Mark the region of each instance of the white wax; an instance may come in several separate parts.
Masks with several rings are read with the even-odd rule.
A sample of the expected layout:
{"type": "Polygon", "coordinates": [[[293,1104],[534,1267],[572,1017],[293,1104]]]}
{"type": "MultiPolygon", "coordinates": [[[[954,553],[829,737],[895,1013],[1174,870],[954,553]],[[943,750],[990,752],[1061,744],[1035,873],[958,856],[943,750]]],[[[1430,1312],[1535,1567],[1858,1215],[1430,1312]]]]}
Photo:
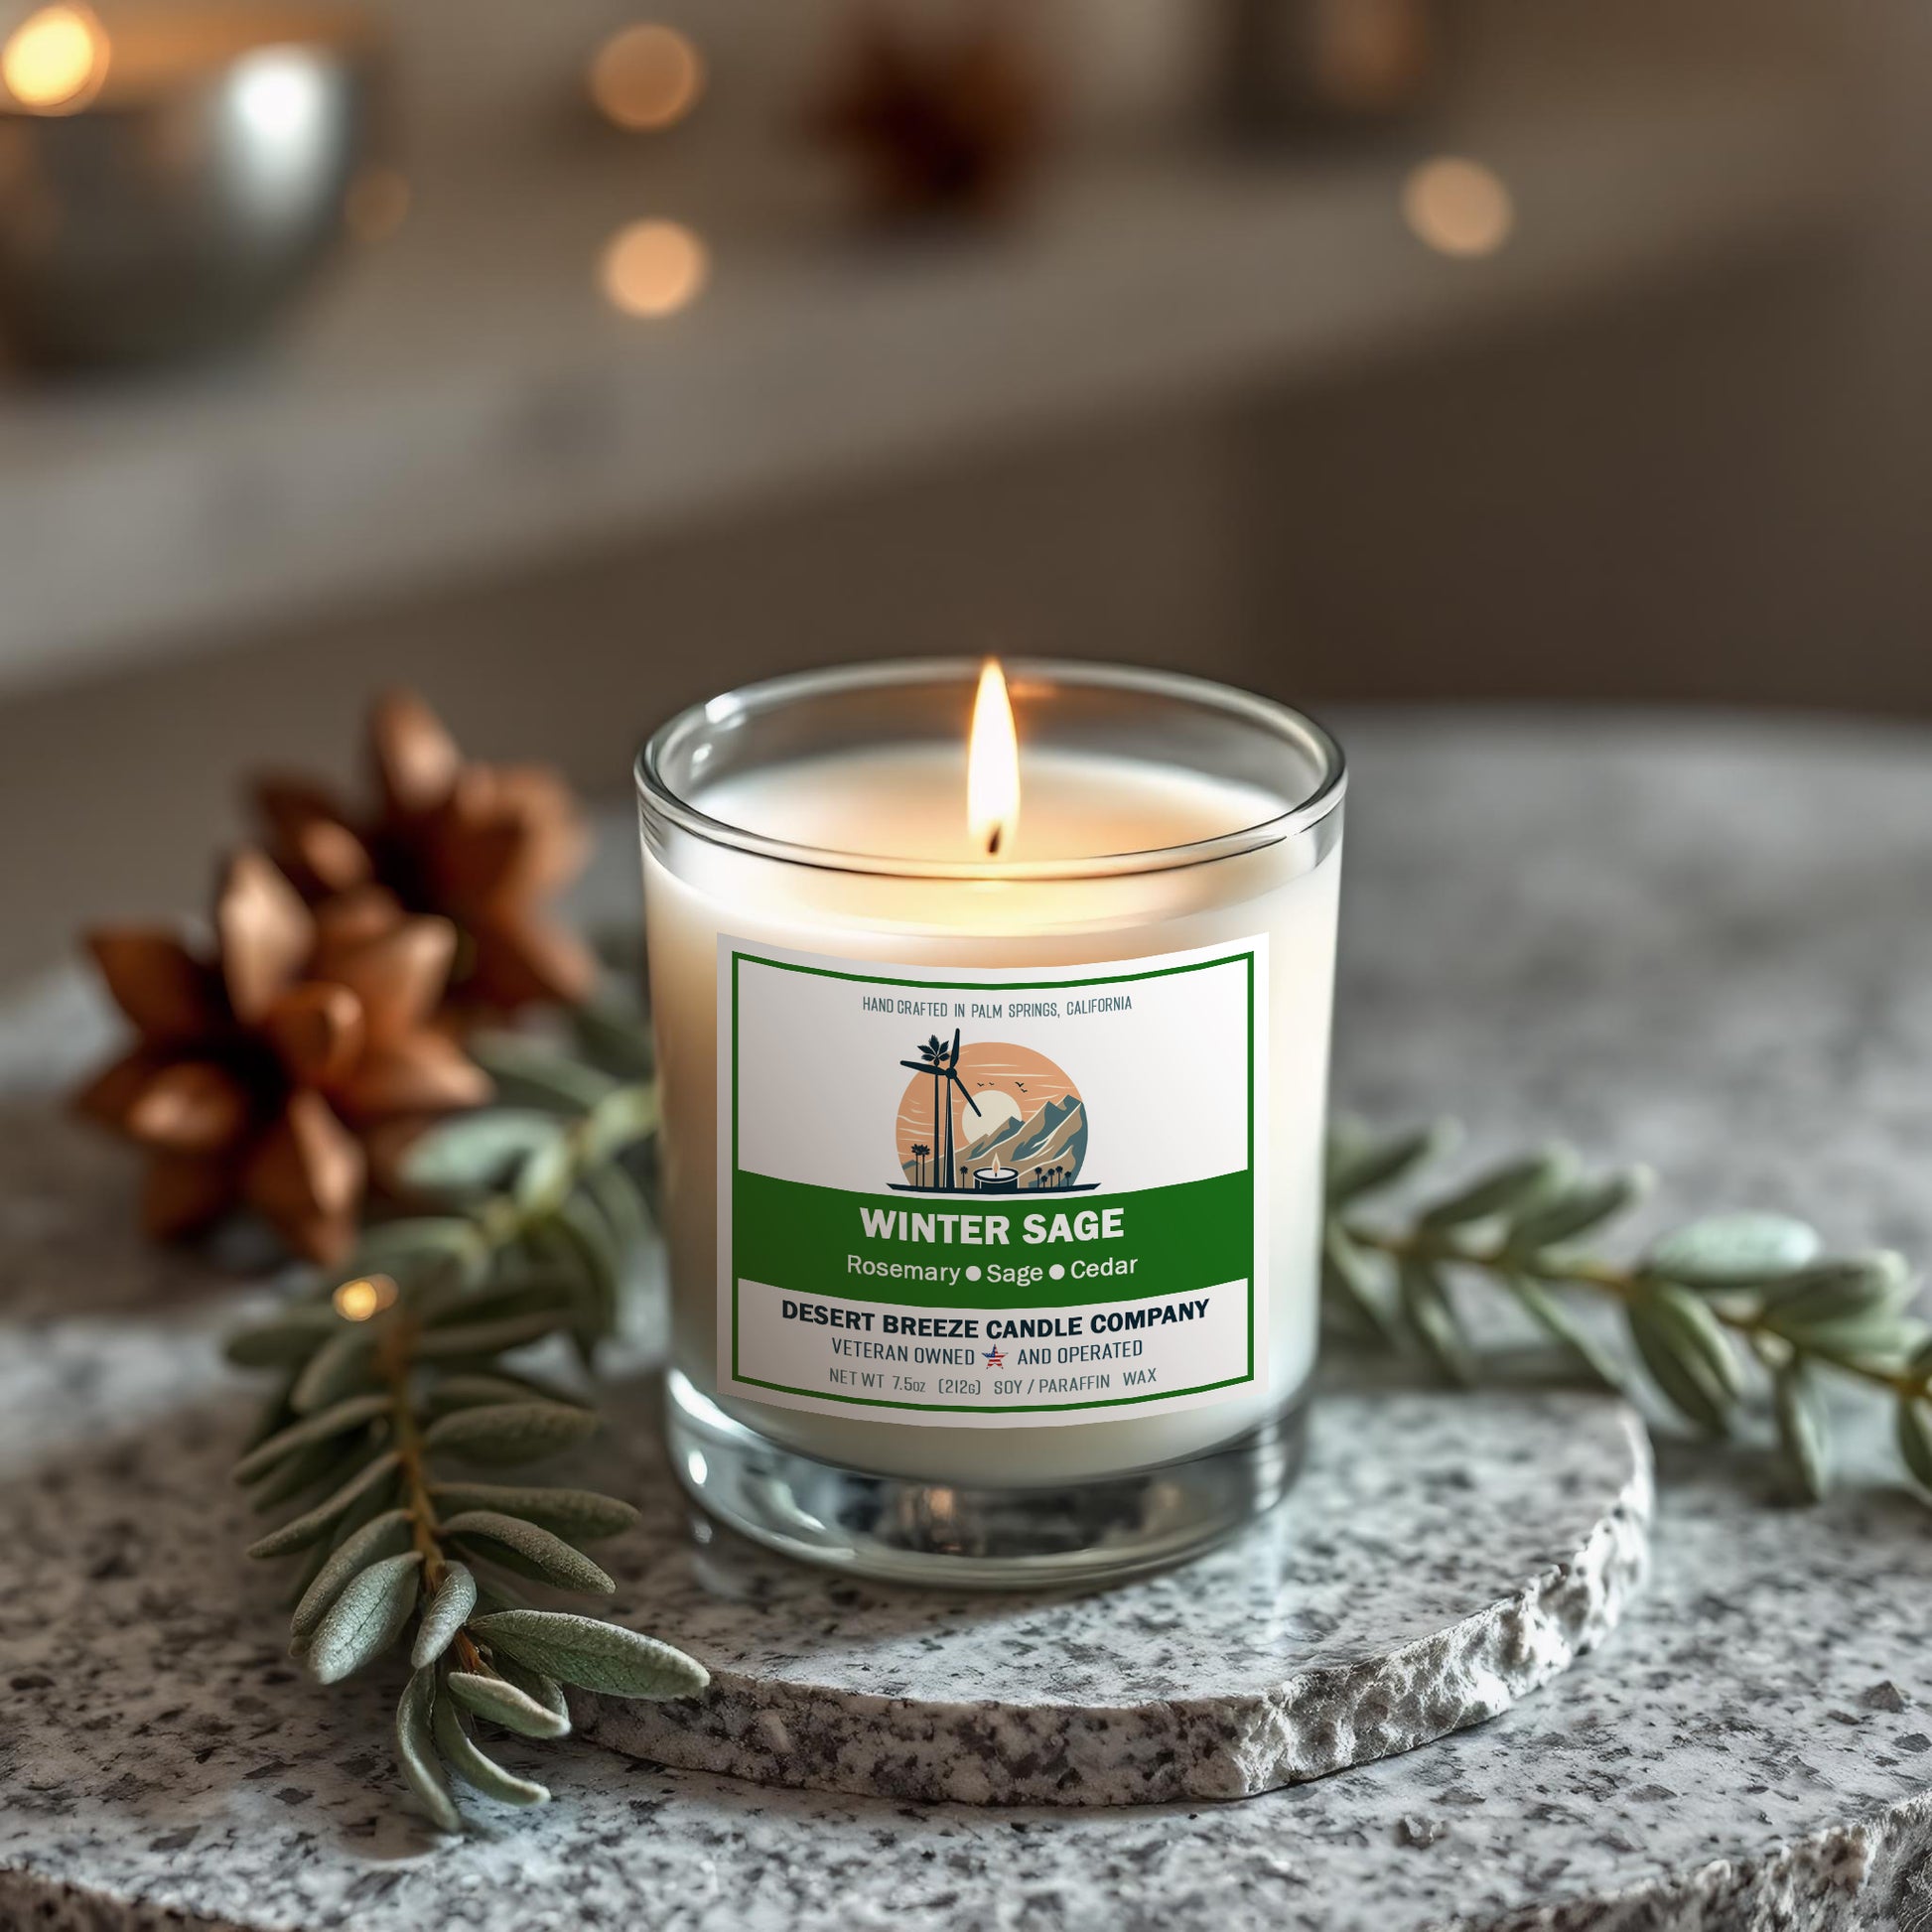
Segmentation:
{"type": "MultiPolygon", "coordinates": [[[[698,1388],[769,1439],[849,1466],[941,1481],[1044,1484],[1181,1459],[1238,1437],[1284,1408],[1307,1384],[1316,1345],[1321,1162],[1340,855],[1338,843],[1316,864],[1310,832],[1230,859],[1100,879],[934,881],[777,863],[679,835],[673,873],[646,845],[644,875],[652,1003],[662,1082],[666,1216],[674,1283],[673,1360],[698,1388]],[[968,1428],[828,1416],[717,1396],[718,938],[720,934],[796,952],[916,965],[1012,969],[1142,958],[1268,936],[1268,1350],[1266,1376],[1207,1407],[1047,1426],[968,1428]]],[[[963,754],[933,746],[800,761],[727,779],[692,799],[705,814],[745,830],[826,850],[932,860],[973,858],[963,818],[963,754]]],[[[1024,748],[1022,824],[1008,859],[1028,861],[1163,849],[1232,833],[1279,815],[1285,802],[1245,784],[1131,759],[1024,748]]]]}
{"type": "MultiPolygon", "coordinates": [[[[965,811],[966,761],[964,750],[876,749],[840,757],[805,759],[731,778],[706,789],[699,804],[708,815],[747,831],[828,851],[906,859],[972,861],[986,856],[969,838],[965,811]]],[[[1256,786],[1093,754],[1040,750],[1023,760],[1024,803],[1017,829],[1001,847],[1003,860],[1040,861],[1160,850],[1230,834],[1278,815],[1281,802],[1256,786]]]]}

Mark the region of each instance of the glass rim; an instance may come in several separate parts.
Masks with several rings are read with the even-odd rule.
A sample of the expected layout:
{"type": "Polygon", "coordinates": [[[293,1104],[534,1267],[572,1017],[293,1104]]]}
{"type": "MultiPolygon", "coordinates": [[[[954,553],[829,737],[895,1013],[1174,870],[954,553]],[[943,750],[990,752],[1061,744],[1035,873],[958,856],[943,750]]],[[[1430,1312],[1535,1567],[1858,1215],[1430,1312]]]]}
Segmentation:
{"type": "Polygon", "coordinates": [[[838,693],[957,683],[971,694],[986,660],[983,656],[888,659],[787,673],[736,688],[682,709],[652,732],[635,758],[633,774],[641,808],[695,838],[758,858],[820,870],[931,881],[1021,882],[1109,878],[1214,863],[1288,841],[1315,827],[1340,805],[1347,787],[1346,761],[1337,739],[1309,714],[1242,688],[1178,672],[1094,661],[1024,657],[999,659],[1014,685],[1031,679],[1185,701],[1271,736],[1309,759],[1316,776],[1307,796],[1262,820],[1210,839],[1118,853],[1011,861],[988,859],[942,860],[822,848],[764,835],[709,814],[674,791],[664,769],[669,756],[684,741],[753,714],[838,693]]]}

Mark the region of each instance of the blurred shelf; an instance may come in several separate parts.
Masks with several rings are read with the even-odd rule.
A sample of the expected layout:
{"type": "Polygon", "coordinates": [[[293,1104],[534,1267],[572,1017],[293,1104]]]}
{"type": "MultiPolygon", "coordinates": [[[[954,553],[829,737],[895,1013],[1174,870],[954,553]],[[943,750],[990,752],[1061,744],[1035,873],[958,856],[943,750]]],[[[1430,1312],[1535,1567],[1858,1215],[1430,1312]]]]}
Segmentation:
{"type": "Polygon", "coordinates": [[[397,239],[345,264],[271,348],[220,371],[97,387],[0,390],[0,684],[56,679],[113,657],[169,648],[341,601],[433,586],[1011,438],[1423,349],[1456,334],[1696,273],[1725,258],[1796,242],[1847,216],[1857,201],[1847,144],[1804,84],[1739,80],[1676,92],[1649,85],[1428,132],[1429,149],[1479,155],[1508,181],[1518,207],[1514,240],[1482,261],[1433,255],[1402,224],[1399,193],[1416,145],[1251,162],[1187,151],[1101,161],[1065,172],[1025,226],[984,239],[869,247],[819,218],[789,220],[599,152],[418,191],[418,212],[397,239]],[[669,211],[692,221],[710,245],[710,287],[670,320],[628,321],[604,303],[594,271],[605,239],[623,219],[669,211]]]}

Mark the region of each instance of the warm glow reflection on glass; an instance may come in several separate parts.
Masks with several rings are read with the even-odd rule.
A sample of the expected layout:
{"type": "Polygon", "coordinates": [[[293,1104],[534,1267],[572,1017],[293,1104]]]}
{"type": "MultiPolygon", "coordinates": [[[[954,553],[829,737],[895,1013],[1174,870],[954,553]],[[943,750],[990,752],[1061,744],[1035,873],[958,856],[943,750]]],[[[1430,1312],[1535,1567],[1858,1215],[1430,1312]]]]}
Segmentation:
{"type": "Polygon", "coordinates": [[[632,222],[617,232],[606,246],[600,263],[599,279],[607,299],[622,313],[639,318],[667,317],[688,305],[701,291],[708,276],[709,258],[702,239],[689,228],[670,220],[654,219],[632,222]]]}
{"type": "Polygon", "coordinates": [[[609,39],[594,56],[589,78],[591,96],[600,113],[619,127],[634,132],[666,129],[684,118],[702,95],[705,78],[704,63],[695,45],[682,33],[662,24],[646,23],[625,28],[609,39]]]}
{"type": "Polygon", "coordinates": [[[86,105],[97,93],[106,75],[110,53],[109,39],[91,12],[78,6],[53,5],[32,13],[13,31],[0,51],[0,80],[17,103],[41,113],[71,113],[86,105]]]}
{"type": "Polygon", "coordinates": [[[1403,214],[1410,228],[1421,241],[1439,252],[1455,257],[1475,258],[1494,254],[1509,238],[1515,223],[1514,202],[1506,185],[1495,172],[1477,161],[1444,156],[1417,167],[1407,179],[1402,194],[1403,214]]]}
{"type": "Polygon", "coordinates": [[[387,1276],[376,1275],[345,1282],[337,1288],[332,1299],[338,1313],[351,1321],[364,1321],[395,1304],[398,1292],[395,1282],[387,1276]]]}
{"type": "Polygon", "coordinates": [[[373,244],[387,239],[403,225],[411,206],[411,191],[406,177],[393,168],[373,166],[361,170],[350,184],[344,203],[344,217],[350,235],[359,242],[373,244]]]}

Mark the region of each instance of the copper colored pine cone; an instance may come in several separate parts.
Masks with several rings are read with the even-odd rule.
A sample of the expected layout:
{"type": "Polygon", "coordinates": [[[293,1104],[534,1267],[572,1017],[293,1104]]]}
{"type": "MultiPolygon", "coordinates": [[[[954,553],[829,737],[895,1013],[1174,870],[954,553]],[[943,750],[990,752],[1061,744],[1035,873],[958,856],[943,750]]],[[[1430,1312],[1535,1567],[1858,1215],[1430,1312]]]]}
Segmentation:
{"type": "Polygon", "coordinates": [[[445,919],[399,916],[365,930],[320,922],[265,854],[244,849],[227,866],[214,906],[214,956],[204,959],[170,931],[130,927],[96,931],[87,941],[112,997],[138,1033],[137,1044],[76,1096],[79,1109],[150,1151],[144,1210],[148,1231],[161,1238],[191,1235],[241,1204],[256,1208],[297,1252],[320,1262],[340,1262],[353,1244],[369,1177],[427,1119],[487,1100],[489,1080],[435,1024],[455,949],[455,931],[445,919]]]}
{"type": "Polygon", "coordinates": [[[370,714],[370,751],[378,803],[372,814],[359,816],[324,786],[299,777],[272,776],[259,781],[254,791],[275,858],[316,911],[324,933],[361,937],[392,929],[412,913],[448,919],[457,941],[447,998],[453,1014],[464,1019],[505,1014],[532,1004],[581,1002],[593,988],[597,966],[587,949],[548,913],[548,900],[583,868],[589,841],[575,798],[560,776],[541,767],[468,762],[434,712],[416,695],[400,691],[380,698],[370,714]]]}
{"type": "Polygon", "coordinates": [[[1009,208],[1045,146],[1048,114],[1039,69],[1024,38],[996,13],[949,37],[925,37],[877,9],[860,15],[849,38],[843,69],[818,106],[811,127],[821,141],[844,150],[856,164],[870,211],[884,221],[902,221],[957,213],[980,218],[1009,208]]]}

